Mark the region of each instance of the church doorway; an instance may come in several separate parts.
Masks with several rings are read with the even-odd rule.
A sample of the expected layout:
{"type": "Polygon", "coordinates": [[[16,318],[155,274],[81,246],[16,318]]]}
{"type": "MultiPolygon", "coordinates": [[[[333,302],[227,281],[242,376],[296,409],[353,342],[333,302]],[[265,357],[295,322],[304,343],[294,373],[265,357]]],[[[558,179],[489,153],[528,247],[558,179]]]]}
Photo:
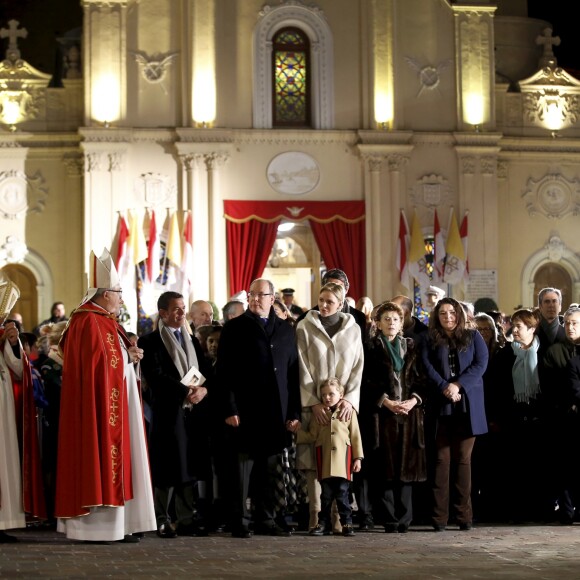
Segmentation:
{"type": "Polygon", "coordinates": [[[305,309],[309,309],[317,303],[317,291],[320,286],[321,270],[321,257],[308,220],[301,222],[294,222],[287,220],[282,220],[278,227],[276,238],[262,277],[272,280],[277,292],[281,292],[285,287],[294,289],[294,303],[305,309]]]}
{"type": "Polygon", "coordinates": [[[541,266],[536,272],[534,276],[534,297],[536,297],[536,303],[532,306],[537,306],[537,296],[540,290],[546,287],[552,287],[560,289],[562,293],[562,311],[567,309],[572,300],[572,280],[570,275],[564,267],[554,263],[548,263],[541,266]]]}
{"type": "Polygon", "coordinates": [[[3,267],[2,271],[13,283],[17,285],[20,291],[20,297],[11,311],[18,312],[22,315],[25,331],[31,332],[39,323],[38,316],[38,302],[37,283],[33,272],[23,265],[17,264],[8,264],[3,267]]]}

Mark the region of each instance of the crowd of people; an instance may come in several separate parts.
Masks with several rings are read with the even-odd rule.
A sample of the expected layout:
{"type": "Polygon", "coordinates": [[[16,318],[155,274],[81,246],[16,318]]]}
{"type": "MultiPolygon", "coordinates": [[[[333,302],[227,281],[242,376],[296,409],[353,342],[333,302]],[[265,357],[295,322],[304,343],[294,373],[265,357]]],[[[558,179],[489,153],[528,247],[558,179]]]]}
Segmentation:
{"type": "Polygon", "coordinates": [[[298,528],[313,536],[382,529],[388,533],[406,533],[412,524],[430,525],[437,533],[452,525],[469,531],[476,522],[526,522],[572,524],[576,519],[580,488],[573,459],[580,431],[580,307],[572,304],[562,316],[562,295],[557,288],[542,289],[536,308],[519,308],[506,323],[496,312],[475,313],[472,306],[433,290],[427,325],[414,316],[413,300],[400,294],[375,306],[365,297],[354,308],[348,301],[349,281],[342,269],[325,272],[315,308],[305,311],[293,304],[293,288],[284,289],[278,296],[271,280],[254,279],[246,297],[228,302],[218,323],[211,302],[196,300],[189,309],[182,294],[165,291],[159,298],[155,331],[140,337],[128,335],[116,319],[122,304],[122,289],[109,253],[92,259],[90,289],[67,321],[61,305],[38,331],[40,343],[8,316],[0,343],[1,412],[0,471],[0,543],[17,539],[3,531],[23,527],[34,518],[47,521],[72,540],[137,543],[144,532],[155,531],[163,539],[225,532],[242,539],[257,534],[288,537],[298,528]],[[42,474],[41,481],[27,481],[33,471],[42,474]],[[31,407],[40,420],[30,422],[31,407]],[[18,468],[38,463],[41,469],[18,468]]]}

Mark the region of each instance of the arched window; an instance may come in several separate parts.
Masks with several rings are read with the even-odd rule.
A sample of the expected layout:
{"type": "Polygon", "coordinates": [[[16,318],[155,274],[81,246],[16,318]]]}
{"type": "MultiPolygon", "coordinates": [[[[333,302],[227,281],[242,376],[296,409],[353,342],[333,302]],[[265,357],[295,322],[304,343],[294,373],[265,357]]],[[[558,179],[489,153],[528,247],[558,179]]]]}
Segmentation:
{"type": "Polygon", "coordinates": [[[296,28],[284,28],[277,33],[273,39],[272,61],[273,87],[273,125],[279,127],[289,126],[294,127],[311,127],[310,45],[307,35],[302,31],[296,28]]]}
{"type": "MultiPolygon", "coordinates": [[[[257,129],[269,129],[275,127],[310,127],[314,129],[334,129],[333,39],[331,30],[322,11],[315,6],[306,6],[293,0],[287,0],[275,6],[265,5],[259,13],[258,22],[254,31],[253,119],[253,127],[257,129]],[[278,92],[277,82],[282,79],[277,77],[275,69],[276,58],[275,53],[279,48],[281,53],[291,53],[294,59],[302,52],[306,57],[306,76],[301,87],[306,89],[306,102],[292,94],[293,101],[280,99],[281,109],[276,111],[277,103],[275,99],[278,92]],[[306,114],[301,121],[297,120],[299,110],[306,114]],[[286,124],[286,117],[291,113],[292,123],[286,124]],[[291,39],[292,33],[298,33],[297,38],[291,39]],[[279,112],[283,113],[280,123],[279,112]],[[304,102],[304,109],[300,108],[304,102]]],[[[281,58],[281,64],[288,62],[281,58]]]]}

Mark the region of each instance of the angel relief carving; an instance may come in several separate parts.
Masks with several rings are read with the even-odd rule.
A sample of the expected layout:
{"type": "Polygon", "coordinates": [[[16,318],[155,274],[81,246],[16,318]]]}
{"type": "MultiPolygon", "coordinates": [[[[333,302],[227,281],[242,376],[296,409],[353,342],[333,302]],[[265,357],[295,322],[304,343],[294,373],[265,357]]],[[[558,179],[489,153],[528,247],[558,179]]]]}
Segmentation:
{"type": "Polygon", "coordinates": [[[160,54],[156,54],[149,56],[144,51],[136,51],[132,53],[140,68],[143,77],[149,84],[160,84],[165,92],[167,92],[163,84],[163,81],[172,62],[177,57],[178,53],[160,54]]]}

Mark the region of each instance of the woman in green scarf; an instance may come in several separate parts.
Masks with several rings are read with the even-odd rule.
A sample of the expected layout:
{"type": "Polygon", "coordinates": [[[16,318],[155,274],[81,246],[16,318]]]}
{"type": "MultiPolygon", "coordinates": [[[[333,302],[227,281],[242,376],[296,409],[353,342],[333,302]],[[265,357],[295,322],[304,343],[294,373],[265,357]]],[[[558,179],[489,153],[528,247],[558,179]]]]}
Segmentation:
{"type": "Polygon", "coordinates": [[[404,313],[398,305],[391,302],[385,302],[378,307],[374,319],[376,325],[375,336],[370,340],[365,352],[365,363],[361,393],[361,414],[367,415],[361,419],[367,426],[367,446],[364,453],[373,463],[372,468],[378,487],[378,495],[385,517],[384,524],[386,533],[406,533],[412,520],[412,483],[427,480],[423,417],[423,400],[425,380],[418,366],[420,358],[412,340],[402,336],[404,313]]]}

